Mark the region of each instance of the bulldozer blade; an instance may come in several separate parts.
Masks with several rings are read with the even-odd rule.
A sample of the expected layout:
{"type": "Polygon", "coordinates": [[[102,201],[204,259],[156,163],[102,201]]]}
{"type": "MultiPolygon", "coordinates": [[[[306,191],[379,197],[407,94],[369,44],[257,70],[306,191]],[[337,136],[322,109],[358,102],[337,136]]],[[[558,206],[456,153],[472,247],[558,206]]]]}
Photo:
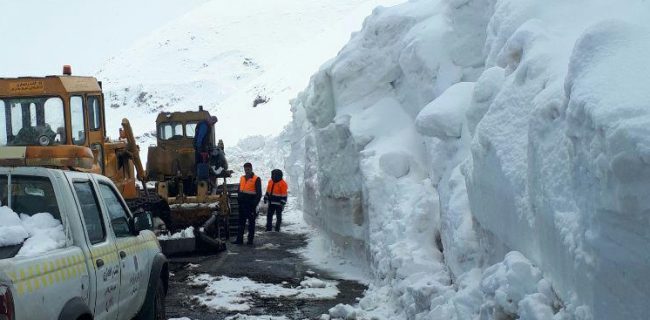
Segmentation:
{"type": "Polygon", "coordinates": [[[172,231],[181,230],[191,226],[197,228],[210,218],[214,209],[204,205],[172,205],[170,209],[171,221],[173,221],[172,231]]]}
{"type": "Polygon", "coordinates": [[[196,238],[181,238],[178,239],[159,240],[163,253],[168,256],[186,253],[194,252],[197,247],[196,242],[196,238]]]}

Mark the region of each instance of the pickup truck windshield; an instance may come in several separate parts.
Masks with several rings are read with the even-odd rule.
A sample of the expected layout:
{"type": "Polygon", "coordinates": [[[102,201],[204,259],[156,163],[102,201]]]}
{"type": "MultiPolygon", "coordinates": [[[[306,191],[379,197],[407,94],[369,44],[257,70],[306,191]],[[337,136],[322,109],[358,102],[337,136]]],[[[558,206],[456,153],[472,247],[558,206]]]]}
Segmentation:
{"type": "Polygon", "coordinates": [[[58,97],[32,97],[30,98],[6,98],[0,99],[0,146],[22,146],[45,145],[54,145],[66,143],[65,131],[64,105],[62,99],[58,97]]]}
{"type": "Polygon", "coordinates": [[[0,259],[10,258],[16,255],[20,250],[25,241],[31,236],[38,234],[41,240],[48,239],[55,241],[62,237],[61,218],[57,200],[50,179],[43,177],[11,175],[11,186],[7,175],[0,175],[0,259]]]}

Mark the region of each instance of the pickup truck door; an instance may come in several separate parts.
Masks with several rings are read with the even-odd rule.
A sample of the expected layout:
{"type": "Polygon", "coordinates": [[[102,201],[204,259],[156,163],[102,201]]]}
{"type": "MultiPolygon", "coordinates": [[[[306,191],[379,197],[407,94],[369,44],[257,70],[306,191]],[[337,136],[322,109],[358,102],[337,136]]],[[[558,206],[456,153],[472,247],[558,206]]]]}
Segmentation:
{"type": "Polygon", "coordinates": [[[90,263],[91,276],[94,270],[94,280],[91,278],[91,303],[90,308],[94,310],[94,319],[108,319],[113,320],[118,318],[119,307],[118,309],[120,271],[119,260],[116,248],[114,235],[111,228],[107,227],[109,222],[107,215],[101,208],[99,195],[87,175],[79,174],[72,179],[72,184],[76,198],[81,210],[90,253],[90,263]]]}
{"type": "Polygon", "coordinates": [[[98,184],[101,196],[109,212],[115,233],[121,270],[120,273],[119,308],[120,318],[129,319],[135,316],[143,302],[146,295],[150,264],[145,245],[146,241],[140,236],[135,236],[130,229],[128,222],[130,217],[130,213],[118,192],[113,186],[107,182],[98,181],[98,184]]]}

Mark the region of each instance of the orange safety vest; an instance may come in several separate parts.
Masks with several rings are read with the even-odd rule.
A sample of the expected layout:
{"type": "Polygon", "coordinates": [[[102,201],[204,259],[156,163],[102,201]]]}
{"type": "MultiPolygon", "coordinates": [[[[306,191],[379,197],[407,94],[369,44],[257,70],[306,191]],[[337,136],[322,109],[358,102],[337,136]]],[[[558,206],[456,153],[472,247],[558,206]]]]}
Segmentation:
{"type": "Polygon", "coordinates": [[[239,192],[242,193],[248,194],[255,195],[257,194],[256,189],[256,182],[258,178],[256,175],[253,175],[251,179],[246,179],[246,175],[242,175],[240,179],[239,192]]]}
{"type": "Polygon", "coordinates": [[[287,183],[283,180],[274,183],[272,179],[268,182],[266,193],[271,196],[286,197],[288,194],[288,188],[287,183]]]}

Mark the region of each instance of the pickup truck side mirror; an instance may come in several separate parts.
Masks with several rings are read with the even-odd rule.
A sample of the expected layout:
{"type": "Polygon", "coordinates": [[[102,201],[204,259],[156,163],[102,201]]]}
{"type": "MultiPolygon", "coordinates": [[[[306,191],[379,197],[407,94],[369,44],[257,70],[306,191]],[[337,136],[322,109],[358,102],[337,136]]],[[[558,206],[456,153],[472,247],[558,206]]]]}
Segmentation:
{"type": "Polygon", "coordinates": [[[146,211],[139,211],[134,214],[133,223],[133,229],[136,234],[143,230],[151,230],[153,227],[153,220],[150,212],[146,211]]]}

